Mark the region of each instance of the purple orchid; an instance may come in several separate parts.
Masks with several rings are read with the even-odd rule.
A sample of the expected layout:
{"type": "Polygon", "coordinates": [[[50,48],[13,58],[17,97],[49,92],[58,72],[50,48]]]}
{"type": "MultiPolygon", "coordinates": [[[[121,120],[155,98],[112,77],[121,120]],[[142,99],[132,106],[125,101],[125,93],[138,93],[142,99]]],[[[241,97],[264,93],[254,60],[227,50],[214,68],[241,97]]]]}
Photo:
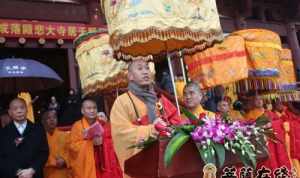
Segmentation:
{"type": "Polygon", "coordinates": [[[208,141],[206,140],[210,140],[216,143],[220,143],[223,144],[226,140],[231,141],[236,139],[237,133],[241,134],[245,137],[249,137],[253,135],[253,131],[255,127],[253,124],[246,123],[238,121],[235,121],[231,123],[227,123],[223,120],[217,117],[213,118],[210,118],[207,116],[203,118],[204,124],[200,126],[199,126],[191,133],[192,139],[196,142],[202,143],[208,141]]]}

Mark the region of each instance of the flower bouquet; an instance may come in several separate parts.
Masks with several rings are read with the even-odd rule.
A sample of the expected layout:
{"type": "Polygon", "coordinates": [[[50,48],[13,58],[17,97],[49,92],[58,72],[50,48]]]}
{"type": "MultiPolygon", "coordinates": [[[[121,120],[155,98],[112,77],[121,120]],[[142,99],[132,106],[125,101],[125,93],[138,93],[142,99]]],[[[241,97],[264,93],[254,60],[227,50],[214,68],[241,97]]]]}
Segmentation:
{"type": "MultiPolygon", "coordinates": [[[[226,157],[227,153],[229,152],[237,156],[242,163],[246,166],[256,167],[257,158],[257,154],[260,154],[262,150],[257,149],[258,144],[261,149],[262,147],[264,153],[267,153],[266,140],[267,137],[274,141],[277,141],[272,129],[269,125],[270,121],[267,117],[263,116],[259,118],[254,122],[234,121],[227,116],[216,115],[212,116],[202,113],[198,117],[183,108],[182,110],[184,114],[189,120],[185,124],[176,126],[172,125],[168,127],[173,129],[169,135],[160,136],[160,139],[170,139],[164,152],[164,164],[167,168],[171,163],[174,156],[181,148],[184,144],[191,140],[195,143],[201,158],[205,164],[212,163],[220,168],[222,168],[226,159],[231,159],[226,157]]],[[[153,138],[148,138],[150,139],[142,141],[136,145],[132,146],[142,149],[148,147],[157,140],[153,138]]]]}
{"type": "Polygon", "coordinates": [[[172,159],[175,154],[181,147],[184,144],[190,139],[192,139],[198,150],[202,159],[206,163],[212,163],[216,165],[220,168],[223,167],[226,157],[225,152],[230,152],[237,155],[242,163],[246,166],[256,167],[256,156],[261,150],[256,149],[256,145],[260,145],[267,153],[266,140],[267,137],[274,141],[278,141],[272,129],[269,125],[270,121],[267,117],[263,116],[259,118],[254,122],[233,121],[228,116],[222,115],[209,116],[203,112],[197,117],[189,112],[185,109],[183,109],[183,113],[189,118],[190,124],[176,127],[165,151],[164,160],[165,167],[166,166],[170,165],[172,159]]]}

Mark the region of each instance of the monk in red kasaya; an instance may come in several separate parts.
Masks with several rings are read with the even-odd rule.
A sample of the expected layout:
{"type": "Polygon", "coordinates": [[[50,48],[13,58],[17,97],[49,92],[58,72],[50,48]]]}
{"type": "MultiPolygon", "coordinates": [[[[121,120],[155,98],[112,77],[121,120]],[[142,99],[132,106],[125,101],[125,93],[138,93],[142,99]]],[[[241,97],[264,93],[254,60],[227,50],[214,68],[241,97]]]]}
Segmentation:
{"type": "Polygon", "coordinates": [[[276,143],[270,140],[268,140],[267,146],[268,144],[269,157],[268,159],[260,163],[259,163],[258,167],[262,167],[263,166],[270,169],[273,173],[277,168],[284,167],[285,167],[289,170],[291,169],[291,165],[288,156],[287,151],[284,144],[285,135],[284,133],[283,122],[274,112],[265,110],[263,106],[265,104],[260,96],[255,96],[253,97],[252,98],[252,104],[253,108],[245,114],[245,119],[248,121],[254,121],[259,118],[263,116],[265,116],[269,118],[271,122],[273,131],[276,133],[276,137],[282,142],[276,142],[276,143]]]}

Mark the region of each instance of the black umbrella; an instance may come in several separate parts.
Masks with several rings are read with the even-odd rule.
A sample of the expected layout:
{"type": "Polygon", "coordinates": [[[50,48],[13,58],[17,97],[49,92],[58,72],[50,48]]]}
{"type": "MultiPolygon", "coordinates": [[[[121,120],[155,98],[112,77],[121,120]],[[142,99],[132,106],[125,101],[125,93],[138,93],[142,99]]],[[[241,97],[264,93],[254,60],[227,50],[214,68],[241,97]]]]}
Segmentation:
{"type": "Polygon", "coordinates": [[[38,62],[38,61],[28,59],[12,58],[9,58],[0,60],[0,94],[17,93],[23,91],[32,91],[43,90],[55,87],[60,85],[63,81],[58,75],[57,73],[47,66],[38,62]]]}

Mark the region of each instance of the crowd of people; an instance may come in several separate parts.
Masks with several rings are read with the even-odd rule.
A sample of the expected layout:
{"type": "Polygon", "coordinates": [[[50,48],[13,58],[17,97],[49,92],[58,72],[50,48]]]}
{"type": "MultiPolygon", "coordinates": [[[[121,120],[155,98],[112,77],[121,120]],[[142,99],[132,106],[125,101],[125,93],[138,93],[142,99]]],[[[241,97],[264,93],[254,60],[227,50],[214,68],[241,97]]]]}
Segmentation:
{"type": "MultiPolygon", "coordinates": [[[[1,117],[0,143],[0,178],[121,178],[131,178],[124,171],[124,162],[142,150],[137,148],[129,149],[127,148],[151,137],[159,137],[160,130],[155,125],[159,124],[164,126],[179,124],[184,122],[185,116],[178,116],[176,107],[162,94],[155,91],[153,84],[153,79],[147,62],[140,60],[130,62],[128,69],[128,91],[117,97],[112,107],[108,118],[103,114],[99,114],[96,102],[90,98],[85,98],[81,103],[81,110],[82,118],[74,123],[70,131],[62,130],[57,127],[59,104],[52,97],[48,110],[43,113],[41,119],[41,124],[33,123],[27,119],[27,104],[22,98],[15,98],[10,102],[7,114],[1,117]],[[167,109],[167,121],[161,118],[157,106],[157,100],[167,109]]],[[[258,95],[254,95],[248,98],[238,110],[234,109],[231,99],[223,96],[218,102],[216,112],[208,111],[202,106],[204,93],[196,82],[190,82],[183,89],[183,99],[186,109],[197,116],[203,113],[209,116],[220,115],[227,116],[233,120],[253,121],[265,114],[271,121],[271,126],[276,133],[281,142],[275,143],[268,141],[269,159],[259,163],[258,167],[263,166],[273,170],[284,166],[289,169],[293,168],[300,178],[300,156],[297,150],[300,145],[300,136],[297,132],[300,122],[300,116],[294,113],[282,102],[278,98],[272,101],[272,108],[266,107],[262,98],[258,95]]]]}

